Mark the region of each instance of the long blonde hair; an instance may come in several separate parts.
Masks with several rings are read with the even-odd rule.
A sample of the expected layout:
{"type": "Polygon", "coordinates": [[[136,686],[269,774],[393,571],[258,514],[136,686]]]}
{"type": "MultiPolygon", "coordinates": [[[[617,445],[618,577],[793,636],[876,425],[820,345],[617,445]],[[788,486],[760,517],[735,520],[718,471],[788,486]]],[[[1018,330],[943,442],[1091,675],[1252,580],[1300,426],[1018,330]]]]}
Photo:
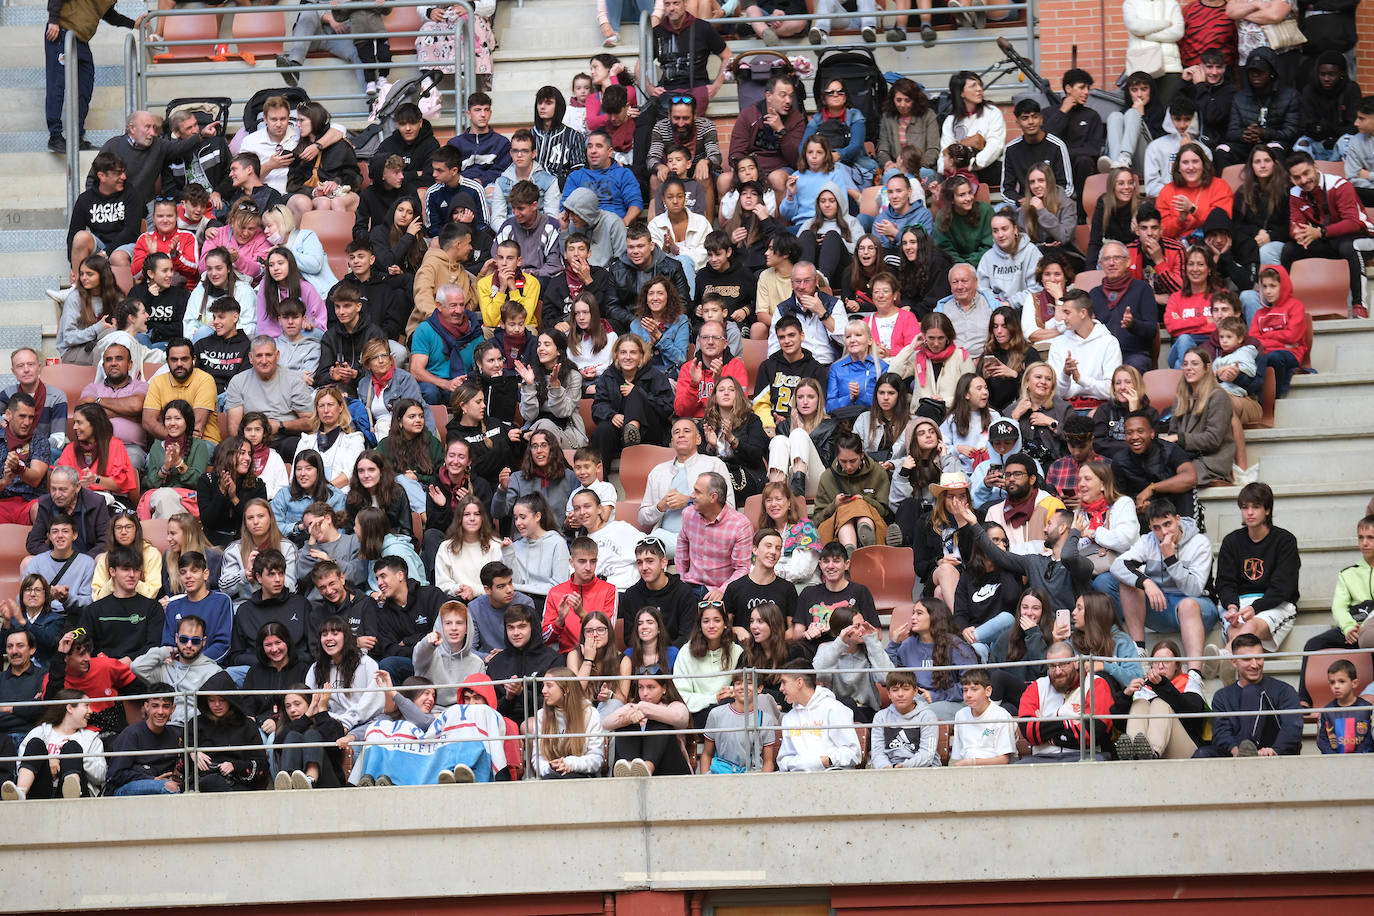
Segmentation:
{"type": "Polygon", "coordinates": [[[252,498],[244,505],[243,516],[239,544],[240,555],[245,574],[251,574],[251,564],[249,559],[254,551],[259,549],[249,530],[246,516],[249,509],[260,506],[267,511],[270,523],[266,538],[268,548],[281,551],[282,536],[271,507],[267,500],[260,498],[252,498]]]}
{"type": "Polygon", "coordinates": [[[178,594],[182,592],[178,566],[180,557],[186,553],[195,551],[207,556],[212,546],[204,534],[203,528],[198,518],[185,511],[176,513],[169,517],[168,524],[176,524],[181,532],[182,549],[179,551],[169,547],[165,553],[164,568],[167,572],[171,594],[178,594]]]}
{"type": "Polygon", "coordinates": [[[1020,397],[1029,400],[1034,408],[1049,406],[1053,401],[1057,388],[1057,374],[1052,365],[1044,361],[1035,363],[1027,367],[1023,373],[1020,386],[1020,397]],[[1051,390],[1049,400],[1043,404],[1036,404],[1035,399],[1030,389],[1029,384],[1031,373],[1040,370],[1049,371],[1051,383],[1051,390]]]}
{"type": "Polygon", "coordinates": [[[703,426],[719,432],[722,428],[722,409],[715,394],[722,384],[731,383],[736,389],[735,405],[729,412],[730,430],[735,431],[741,430],[752,412],[750,401],[742,385],[733,376],[722,376],[717,382],[705,409],[703,419],[703,426]]]}
{"type": "Polygon", "coordinates": [[[794,391],[792,407],[789,413],[789,421],[792,428],[799,428],[811,433],[826,419],[826,393],[817,380],[808,377],[801,380],[794,391]],[[798,411],[796,395],[803,387],[810,388],[816,392],[817,398],[817,407],[812,421],[809,425],[801,416],[798,411]]]}
{"type": "Polygon", "coordinates": [[[562,693],[561,708],[564,714],[565,724],[560,733],[556,716],[557,708],[546,703],[543,707],[539,726],[541,755],[546,762],[569,756],[579,756],[585,753],[587,739],[583,737],[568,737],[586,732],[591,704],[584,688],[571,669],[565,666],[559,666],[546,671],[546,677],[558,679],[557,684],[562,693]]]}
{"type": "Polygon", "coordinates": [[[1190,347],[1185,353],[1184,358],[1195,353],[1201,360],[1206,370],[1196,386],[1191,386],[1181,375],[1176,389],[1174,415],[1179,416],[1190,414],[1201,415],[1205,412],[1207,404],[1211,397],[1220,387],[1215,375],[1211,368],[1211,357],[1199,347],[1190,347]]]}
{"type": "MultiPolygon", "coordinates": [[[[1116,198],[1115,189],[1118,178],[1124,173],[1132,173],[1129,167],[1113,168],[1108,174],[1107,181],[1107,190],[1099,197],[1098,205],[1102,210],[1102,225],[1104,233],[1112,218],[1115,210],[1120,205],[1116,198]]],[[[1144,199],[1143,188],[1137,179],[1135,193],[1133,194],[1129,206],[1133,219],[1144,199]]]]}

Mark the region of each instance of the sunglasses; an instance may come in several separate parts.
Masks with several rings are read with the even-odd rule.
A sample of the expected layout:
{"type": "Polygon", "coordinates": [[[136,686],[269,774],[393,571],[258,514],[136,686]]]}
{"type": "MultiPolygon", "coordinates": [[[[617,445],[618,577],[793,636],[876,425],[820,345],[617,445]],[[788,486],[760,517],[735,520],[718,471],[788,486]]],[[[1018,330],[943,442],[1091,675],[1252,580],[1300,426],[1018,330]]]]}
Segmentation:
{"type": "Polygon", "coordinates": [[[259,212],[259,208],[255,202],[249,201],[241,201],[235,205],[234,209],[240,211],[256,213],[259,212]]]}
{"type": "Polygon", "coordinates": [[[651,536],[642,539],[636,543],[636,550],[647,548],[653,548],[662,550],[665,546],[663,541],[657,537],[651,536]]]}
{"type": "Polygon", "coordinates": [[[712,601],[702,601],[698,602],[698,609],[703,610],[712,608],[716,608],[718,609],[723,608],[723,601],[719,600],[714,600],[712,601]]]}
{"type": "Polygon", "coordinates": [[[846,90],[842,89],[828,89],[824,91],[824,95],[828,96],[843,95],[847,95],[846,90]]]}
{"type": "Polygon", "coordinates": [[[694,96],[688,95],[677,95],[670,98],[670,104],[687,104],[695,107],[696,100],[694,96]]]}
{"type": "Polygon", "coordinates": [[[206,638],[203,636],[189,636],[177,634],[176,639],[179,644],[184,644],[192,646],[200,646],[204,644],[206,638]]]}

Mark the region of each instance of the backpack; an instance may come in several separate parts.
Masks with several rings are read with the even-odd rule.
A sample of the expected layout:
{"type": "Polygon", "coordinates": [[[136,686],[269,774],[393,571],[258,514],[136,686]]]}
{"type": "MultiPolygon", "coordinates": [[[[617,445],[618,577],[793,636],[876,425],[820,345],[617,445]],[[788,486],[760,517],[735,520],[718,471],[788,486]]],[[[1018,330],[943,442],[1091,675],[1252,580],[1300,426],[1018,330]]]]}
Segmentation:
{"type": "Polygon", "coordinates": [[[827,84],[837,79],[843,83],[848,94],[849,106],[860,111],[866,118],[866,140],[876,143],[879,137],[881,108],[888,91],[888,83],[871,49],[859,47],[825,49],[819,54],[816,67],[816,75],[813,85],[813,96],[819,109],[824,109],[824,91],[827,84]]]}

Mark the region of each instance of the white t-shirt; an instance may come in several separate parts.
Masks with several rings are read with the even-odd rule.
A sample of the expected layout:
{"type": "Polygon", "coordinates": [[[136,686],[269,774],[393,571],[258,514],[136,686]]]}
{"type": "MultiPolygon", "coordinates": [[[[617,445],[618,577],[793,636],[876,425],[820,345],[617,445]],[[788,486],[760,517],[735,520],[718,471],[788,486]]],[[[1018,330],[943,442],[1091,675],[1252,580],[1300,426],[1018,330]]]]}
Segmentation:
{"type": "Polygon", "coordinates": [[[880,344],[891,351],[892,338],[899,313],[895,312],[891,316],[885,317],[879,316],[875,313],[872,317],[873,323],[876,329],[880,344]]]}
{"type": "MultiPolygon", "coordinates": [[[[295,124],[291,122],[281,142],[273,141],[269,138],[265,126],[245,136],[240,148],[240,153],[253,153],[259,156],[260,164],[264,164],[280,150],[295,150],[299,146],[300,140],[299,132],[295,124]]],[[[288,167],[281,167],[261,175],[262,182],[285,195],[288,167]]]]}
{"type": "Polygon", "coordinates": [[[1016,756],[1015,726],[1009,713],[998,703],[991,701],[981,716],[977,715],[967,706],[961,707],[956,713],[950,760],[983,759],[1004,755],[1016,756]]]}

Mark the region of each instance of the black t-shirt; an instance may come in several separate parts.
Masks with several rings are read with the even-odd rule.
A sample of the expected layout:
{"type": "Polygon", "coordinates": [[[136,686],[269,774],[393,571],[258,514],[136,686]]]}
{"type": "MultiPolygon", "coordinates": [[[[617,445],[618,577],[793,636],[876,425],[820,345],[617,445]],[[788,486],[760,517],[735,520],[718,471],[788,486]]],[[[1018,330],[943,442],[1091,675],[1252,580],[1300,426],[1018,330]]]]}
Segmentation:
{"type": "Polygon", "coordinates": [[[823,627],[828,627],[831,613],[838,608],[847,607],[863,615],[865,620],[876,626],[878,621],[875,604],[870,590],[865,585],[850,582],[842,590],[832,591],[822,583],[806,587],[797,598],[794,623],[808,628],[813,620],[819,620],[823,627]]]}
{"type": "Polygon", "coordinates": [[[667,89],[684,89],[707,85],[711,82],[707,67],[710,56],[722,54],[726,48],[724,40],[710,25],[700,20],[694,20],[689,27],[679,32],[670,31],[663,22],[653,29],[654,56],[660,67],[660,85],[667,89]]]}
{"type": "Polygon", "coordinates": [[[797,599],[795,585],[779,576],[769,585],[759,585],[747,575],[730,582],[725,588],[723,598],[724,608],[732,625],[747,629],[750,622],[750,612],[754,607],[771,602],[778,605],[785,619],[795,618],[797,599]]]}
{"type": "MultiPolygon", "coordinates": [[[[1143,455],[1136,455],[1128,449],[1124,450],[1111,461],[1118,489],[1122,494],[1133,498],[1137,496],[1149,485],[1175,476],[1183,466],[1192,460],[1176,443],[1157,438],[1143,455]]],[[[1187,518],[1195,518],[1195,489],[1182,493],[1169,494],[1161,493],[1157,495],[1174,503],[1180,516],[1187,518]]]]}
{"type": "Polygon", "coordinates": [[[248,359],[251,348],[250,340],[244,332],[236,329],[234,335],[227,339],[214,335],[203,338],[194,344],[195,365],[213,378],[219,392],[224,392],[231,378],[249,367],[248,359]]]}
{"type": "Polygon", "coordinates": [[[743,305],[748,305],[751,310],[750,323],[753,319],[752,312],[757,290],[757,279],[754,273],[742,265],[732,265],[732,269],[725,273],[718,272],[708,264],[697,272],[697,305],[707,294],[715,294],[725,301],[727,314],[733,313],[743,305]]]}
{"type": "Polygon", "coordinates": [[[96,653],[103,653],[112,658],[136,658],[153,647],[160,645],[165,612],[160,602],[136,593],[128,598],[120,598],[112,594],[96,601],[81,612],[81,624],[92,637],[96,653]]]}
{"type": "Polygon", "coordinates": [[[191,292],[178,282],[176,285],[162,291],[155,297],[151,295],[146,283],[140,283],[131,290],[130,297],[143,302],[148,313],[148,334],[155,343],[169,341],[182,336],[183,330],[183,317],[191,292]]]}

